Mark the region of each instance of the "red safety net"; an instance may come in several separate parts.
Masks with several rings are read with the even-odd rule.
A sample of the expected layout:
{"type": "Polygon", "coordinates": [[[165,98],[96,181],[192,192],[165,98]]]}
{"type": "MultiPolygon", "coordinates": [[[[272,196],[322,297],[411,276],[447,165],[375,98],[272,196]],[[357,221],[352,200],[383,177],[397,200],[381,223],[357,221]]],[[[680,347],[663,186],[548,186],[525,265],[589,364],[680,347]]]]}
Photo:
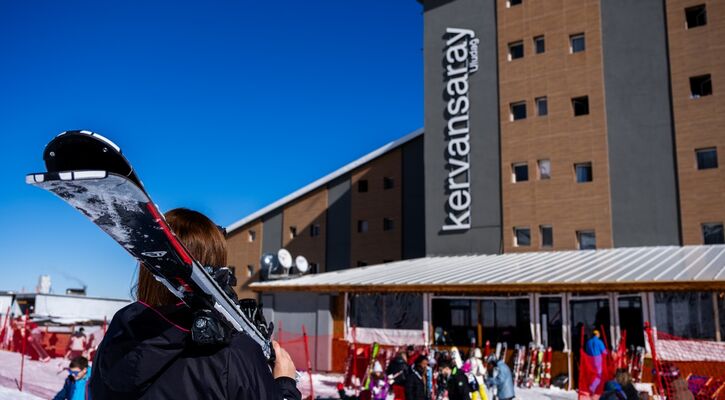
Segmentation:
{"type": "Polygon", "coordinates": [[[613,379],[615,374],[617,361],[621,358],[620,348],[614,355],[607,345],[607,340],[605,331],[603,327],[601,329],[602,339],[607,350],[601,354],[597,355],[589,355],[585,350],[585,331],[582,325],[580,336],[581,340],[579,357],[578,396],[579,399],[597,398],[603,393],[606,382],[613,379]]]}
{"type": "Polygon", "coordinates": [[[720,342],[683,338],[654,330],[650,327],[646,326],[647,339],[652,350],[653,364],[653,378],[657,393],[665,398],[679,400],[725,400],[725,342],[720,342]]]}
{"type": "Polygon", "coordinates": [[[290,332],[283,329],[282,324],[278,324],[276,331],[276,339],[282,348],[288,352],[295,366],[298,371],[305,371],[305,373],[298,377],[300,391],[302,392],[305,399],[314,399],[314,380],[312,374],[312,364],[310,356],[310,338],[307,334],[305,325],[301,325],[301,332],[290,332]]]}

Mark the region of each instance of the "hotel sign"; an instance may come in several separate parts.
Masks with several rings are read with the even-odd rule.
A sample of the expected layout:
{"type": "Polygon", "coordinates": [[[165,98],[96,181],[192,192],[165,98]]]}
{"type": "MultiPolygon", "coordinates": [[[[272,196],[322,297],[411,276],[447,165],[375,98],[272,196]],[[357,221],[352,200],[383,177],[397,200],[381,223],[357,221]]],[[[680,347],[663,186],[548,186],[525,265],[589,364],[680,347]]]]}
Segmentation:
{"type": "Polygon", "coordinates": [[[442,231],[464,231],[470,229],[471,225],[470,157],[469,124],[469,76],[478,70],[478,41],[473,30],[456,28],[447,28],[444,60],[445,70],[445,83],[444,96],[447,100],[447,105],[444,112],[447,122],[444,134],[447,142],[446,161],[446,168],[448,172],[445,185],[448,197],[446,207],[447,217],[442,227],[442,231]]]}

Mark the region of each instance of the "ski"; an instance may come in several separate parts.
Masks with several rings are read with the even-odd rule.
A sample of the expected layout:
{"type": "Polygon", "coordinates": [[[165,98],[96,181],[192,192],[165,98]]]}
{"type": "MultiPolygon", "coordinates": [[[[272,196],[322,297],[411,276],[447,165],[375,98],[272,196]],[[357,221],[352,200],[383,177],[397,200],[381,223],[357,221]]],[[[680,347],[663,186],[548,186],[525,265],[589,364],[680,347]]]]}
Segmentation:
{"type": "Polygon", "coordinates": [[[543,373],[541,381],[541,387],[548,388],[551,386],[551,370],[552,364],[553,350],[550,346],[545,349],[543,360],[543,373]]]}
{"type": "Polygon", "coordinates": [[[26,183],[52,193],[79,211],[110,236],[147,269],[175,295],[197,313],[192,328],[192,336],[201,343],[213,340],[208,334],[231,328],[246,334],[260,345],[266,357],[273,363],[274,355],[270,340],[273,324],[268,326],[256,305],[245,302],[238,304],[230,298],[202,265],[193,258],[171,230],[157,207],[150,197],[134,170],[117,145],[100,135],[87,131],[68,131],[62,133],[49,142],[44,151],[44,160],[48,172],[26,175],[26,183]]]}

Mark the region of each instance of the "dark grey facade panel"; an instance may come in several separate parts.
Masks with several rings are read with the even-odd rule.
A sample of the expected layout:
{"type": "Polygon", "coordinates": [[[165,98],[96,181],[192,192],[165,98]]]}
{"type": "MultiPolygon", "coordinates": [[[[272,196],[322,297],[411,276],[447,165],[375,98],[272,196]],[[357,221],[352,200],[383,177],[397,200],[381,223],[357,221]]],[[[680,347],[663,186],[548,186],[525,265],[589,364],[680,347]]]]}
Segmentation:
{"type": "Polygon", "coordinates": [[[277,210],[262,217],[263,229],[263,236],[262,249],[263,253],[276,253],[282,246],[282,223],[283,215],[281,210],[277,210]]]}
{"type": "Polygon", "coordinates": [[[407,259],[423,257],[426,255],[425,246],[425,186],[424,163],[424,137],[419,137],[407,143],[402,148],[402,258],[407,259]]]}
{"type": "Polygon", "coordinates": [[[457,0],[453,1],[424,1],[424,95],[425,119],[424,123],[426,251],[427,255],[472,253],[493,254],[501,252],[501,206],[498,81],[496,12],[495,0],[457,0]],[[451,78],[448,68],[452,65],[447,61],[448,42],[454,34],[447,32],[447,28],[474,30],[477,41],[477,71],[468,74],[468,137],[470,148],[468,155],[468,176],[470,200],[470,228],[462,230],[444,230],[451,208],[450,203],[459,204],[467,199],[451,199],[451,188],[448,175],[457,167],[450,163],[448,148],[450,141],[449,122],[452,118],[447,108],[451,99],[447,86],[451,78]]]}
{"type": "Polygon", "coordinates": [[[666,21],[663,0],[608,0],[600,2],[603,49],[603,62],[612,215],[613,242],[615,247],[667,245],[680,245],[678,194],[669,80],[666,21]]]}
{"type": "Polygon", "coordinates": [[[328,184],[328,205],[326,219],[326,258],[325,265],[326,271],[332,271],[344,269],[350,267],[350,256],[351,240],[350,236],[351,228],[351,210],[350,175],[345,175],[328,184]]]}

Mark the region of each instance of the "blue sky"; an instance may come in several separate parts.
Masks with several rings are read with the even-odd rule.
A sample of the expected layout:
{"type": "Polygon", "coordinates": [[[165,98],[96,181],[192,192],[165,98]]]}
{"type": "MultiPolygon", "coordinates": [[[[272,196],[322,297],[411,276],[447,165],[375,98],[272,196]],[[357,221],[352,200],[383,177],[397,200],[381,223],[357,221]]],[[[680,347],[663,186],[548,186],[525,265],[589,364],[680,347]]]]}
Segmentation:
{"type": "Polygon", "coordinates": [[[43,171],[42,153],[44,145],[57,133],[71,129],[90,129],[117,142],[134,165],[154,200],[165,210],[182,206],[201,210],[222,226],[229,224],[362,155],[423,125],[422,12],[416,0],[360,2],[335,1],[283,2],[202,1],[90,1],[36,2],[0,0],[0,255],[0,290],[34,290],[39,274],[51,274],[55,293],[87,283],[90,295],[128,298],[136,269],[135,262],[119,246],[69,206],[49,194],[24,184],[25,173],[43,171]]]}

